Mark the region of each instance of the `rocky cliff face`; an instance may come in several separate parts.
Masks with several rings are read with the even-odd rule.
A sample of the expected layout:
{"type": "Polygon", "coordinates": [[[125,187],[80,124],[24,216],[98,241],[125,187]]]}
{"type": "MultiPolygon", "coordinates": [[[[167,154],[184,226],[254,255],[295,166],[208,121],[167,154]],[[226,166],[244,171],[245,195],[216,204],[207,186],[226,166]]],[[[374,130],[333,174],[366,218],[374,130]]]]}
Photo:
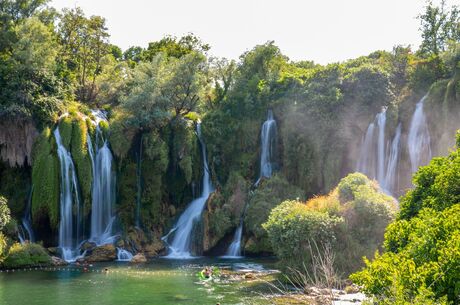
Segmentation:
{"type": "Polygon", "coordinates": [[[27,120],[13,120],[8,119],[0,121],[0,160],[8,163],[10,167],[14,167],[18,166],[21,167],[25,165],[31,165],[31,157],[33,144],[38,135],[38,131],[32,122],[27,120]]]}

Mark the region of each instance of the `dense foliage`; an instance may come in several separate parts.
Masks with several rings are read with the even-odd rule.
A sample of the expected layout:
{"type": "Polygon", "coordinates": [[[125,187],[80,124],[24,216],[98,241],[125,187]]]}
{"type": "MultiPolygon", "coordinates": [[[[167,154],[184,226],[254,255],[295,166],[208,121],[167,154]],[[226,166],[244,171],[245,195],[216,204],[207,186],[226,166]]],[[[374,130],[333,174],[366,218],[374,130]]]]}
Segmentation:
{"type": "Polygon", "coordinates": [[[414,177],[415,189],[409,191],[401,200],[401,210],[398,215],[398,219],[387,228],[384,241],[385,251],[382,255],[377,252],[373,261],[366,260],[367,268],[353,275],[352,279],[363,286],[366,292],[375,296],[378,304],[429,304],[433,303],[454,304],[459,302],[460,288],[458,280],[460,276],[460,211],[458,181],[460,158],[460,151],[457,149],[448,156],[433,159],[428,166],[421,167],[414,177]]]}
{"type": "MultiPolygon", "coordinates": [[[[361,266],[361,256],[369,257],[382,245],[384,228],[394,217],[393,200],[379,191],[376,185],[360,174],[345,175],[355,171],[362,137],[368,125],[384,106],[387,110],[386,138],[392,137],[399,123],[403,124],[402,140],[407,138],[407,129],[417,101],[426,94],[426,113],[429,122],[433,155],[443,155],[453,145],[452,136],[460,119],[460,15],[458,7],[437,6],[430,2],[419,17],[423,42],[419,50],[403,45],[339,63],[320,65],[310,61],[292,61],[271,41],[255,46],[235,60],[213,58],[207,54],[211,47],[192,34],[181,37],[167,36],[144,47],[136,46],[123,50],[110,43],[106,20],[100,16],[88,16],[78,7],[58,12],[48,6],[48,0],[0,0],[0,195],[7,198],[13,218],[22,219],[30,189],[33,226],[46,247],[55,246],[60,217],[59,196],[60,171],[53,131],[58,127],[65,147],[69,150],[75,165],[87,224],[90,218],[92,172],[87,143],[88,137],[95,137],[89,109],[104,109],[109,119],[100,125],[114,155],[113,169],[116,173],[116,230],[120,231],[121,244],[135,251],[158,254],[164,247],[161,239],[190,201],[200,195],[203,172],[201,146],[196,135],[197,124],[201,125],[214,191],[207,203],[201,223],[196,224],[197,240],[194,253],[223,253],[239,224],[244,227],[243,250],[248,254],[277,254],[286,265],[296,268],[311,260],[312,247],[331,247],[335,255],[335,267],[346,275],[361,266]],[[277,121],[277,135],[272,163],[275,174],[268,179],[260,177],[261,128],[269,109],[277,121]]],[[[414,176],[414,188],[403,197],[397,220],[387,230],[385,244],[386,252],[355,278],[366,286],[367,291],[394,301],[449,300],[459,291],[453,283],[458,273],[447,273],[446,268],[456,271],[455,215],[459,198],[459,168],[456,151],[446,158],[436,158],[414,176]],[[410,283],[417,283],[419,288],[411,290],[410,283]],[[408,270],[403,278],[398,270],[408,270]]],[[[41,247],[35,245],[12,245],[8,266],[31,265],[47,261],[41,247]]],[[[11,221],[9,239],[0,235],[0,246],[9,247],[17,235],[17,223],[11,221]]],[[[409,172],[409,155],[402,149],[399,167],[400,172],[409,172]]],[[[397,194],[401,195],[412,183],[400,179],[397,194]]]]}
{"type": "Polygon", "coordinates": [[[336,188],[328,196],[316,197],[304,203],[299,201],[286,201],[273,209],[267,221],[263,226],[267,231],[270,241],[275,253],[288,266],[302,270],[304,265],[312,268],[312,256],[317,250],[332,249],[332,254],[335,258],[334,266],[340,274],[348,274],[360,268],[359,259],[363,256],[368,256],[381,246],[385,229],[394,217],[396,207],[394,199],[382,193],[377,185],[361,173],[353,173],[342,179],[336,188]]]}

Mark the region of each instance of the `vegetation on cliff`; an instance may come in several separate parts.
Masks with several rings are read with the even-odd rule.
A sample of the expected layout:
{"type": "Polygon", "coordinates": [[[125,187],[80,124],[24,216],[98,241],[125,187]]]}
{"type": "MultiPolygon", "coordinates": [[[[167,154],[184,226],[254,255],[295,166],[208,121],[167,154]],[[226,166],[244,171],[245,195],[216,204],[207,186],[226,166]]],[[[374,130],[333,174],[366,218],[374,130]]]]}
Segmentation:
{"type": "MultiPolygon", "coordinates": [[[[396,46],[390,51],[379,51],[340,63],[321,65],[308,61],[291,61],[272,41],[259,45],[241,55],[238,61],[212,58],[207,53],[211,47],[192,34],[178,38],[168,36],[145,47],[134,46],[125,51],[110,43],[105,19],[99,16],[87,16],[79,7],[58,12],[48,7],[46,0],[7,1],[0,5],[2,27],[0,34],[0,194],[6,197],[14,218],[22,218],[28,191],[33,183],[32,214],[34,228],[43,236],[55,236],[59,223],[59,164],[52,130],[58,126],[64,145],[72,154],[87,218],[90,212],[92,173],[86,137],[94,137],[94,126],[88,122],[89,109],[98,108],[107,111],[109,122],[100,125],[113,153],[117,179],[116,214],[122,237],[136,242],[136,246],[154,245],[155,254],[162,248],[160,237],[169,229],[188,203],[200,193],[202,171],[201,148],[196,136],[196,126],[200,121],[207,151],[210,174],[216,190],[207,202],[202,225],[204,238],[202,250],[213,251],[225,246],[243,219],[243,247],[247,254],[276,253],[285,264],[296,268],[309,261],[312,245],[329,245],[336,255],[336,268],[347,274],[360,268],[360,256],[370,257],[382,245],[384,228],[394,217],[393,202],[371,181],[359,174],[346,175],[355,170],[359,146],[368,124],[383,107],[387,107],[387,138],[392,137],[399,123],[403,125],[404,138],[417,101],[428,92],[426,106],[434,155],[444,154],[453,144],[453,136],[460,118],[460,40],[458,8],[437,7],[430,2],[420,17],[423,42],[419,51],[407,46],[396,46]],[[260,173],[260,130],[268,109],[273,111],[278,130],[273,164],[275,175],[255,185],[260,173]],[[140,205],[138,229],[135,210],[140,205]]],[[[459,168],[456,152],[445,158],[436,158],[414,176],[415,188],[403,196],[397,220],[387,228],[384,253],[354,278],[368,291],[388,298],[410,293],[407,302],[415,300],[417,294],[437,300],[450,299],[457,291],[448,275],[437,281],[437,277],[455,260],[457,243],[446,232],[455,228],[459,168]],[[398,270],[406,270],[416,278],[422,290],[412,291],[408,286],[414,279],[410,276],[390,285],[389,279],[399,276],[398,270]],[[434,245],[423,262],[413,258],[427,249],[418,249],[413,241],[424,238],[422,245],[434,245]],[[429,227],[422,222],[432,223],[437,231],[422,235],[429,227]],[[436,260],[441,254],[449,258],[445,261],[436,260]],[[376,280],[381,271],[383,284],[376,280]]],[[[35,251],[35,246],[13,246],[11,254],[20,264],[27,265],[27,253],[35,251]]],[[[400,171],[408,170],[409,155],[402,151],[400,171]]],[[[411,185],[410,181],[399,181],[398,195],[411,185]]]]}

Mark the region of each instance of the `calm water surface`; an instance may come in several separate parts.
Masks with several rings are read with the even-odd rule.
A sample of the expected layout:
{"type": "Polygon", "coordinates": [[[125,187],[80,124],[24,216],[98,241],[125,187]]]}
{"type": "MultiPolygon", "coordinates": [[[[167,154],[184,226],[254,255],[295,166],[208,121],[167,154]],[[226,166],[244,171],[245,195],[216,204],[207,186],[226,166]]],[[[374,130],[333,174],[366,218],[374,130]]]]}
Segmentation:
{"type": "Polygon", "coordinates": [[[193,260],[179,261],[164,259],[157,259],[138,267],[126,263],[98,264],[93,266],[89,272],[84,272],[71,265],[57,270],[17,271],[13,273],[0,272],[0,305],[127,305],[150,304],[160,305],[167,304],[201,305],[210,304],[250,304],[261,305],[270,303],[263,295],[269,291],[268,285],[258,281],[250,282],[246,281],[240,282],[217,281],[201,282],[196,275],[204,266],[217,266],[221,268],[230,268],[234,270],[242,268],[257,269],[265,268],[270,270],[274,265],[274,261],[270,260],[250,259],[230,260],[202,258],[193,260]],[[107,268],[108,272],[103,271],[107,268]]]}

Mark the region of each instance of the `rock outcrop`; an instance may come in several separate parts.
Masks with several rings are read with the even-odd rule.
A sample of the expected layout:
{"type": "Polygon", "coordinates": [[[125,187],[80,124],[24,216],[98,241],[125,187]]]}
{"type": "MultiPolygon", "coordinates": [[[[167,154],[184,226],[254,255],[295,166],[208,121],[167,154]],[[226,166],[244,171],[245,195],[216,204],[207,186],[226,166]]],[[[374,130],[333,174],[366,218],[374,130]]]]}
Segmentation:
{"type": "Polygon", "coordinates": [[[10,167],[29,165],[31,165],[32,157],[32,150],[35,140],[39,134],[33,123],[31,121],[23,120],[16,121],[7,119],[0,121],[0,160],[8,163],[10,167]]]}
{"type": "Polygon", "coordinates": [[[88,262],[101,262],[114,261],[117,257],[117,252],[115,246],[111,244],[106,244],[108,245],[99,246],[93,249],[91,252],[85,259],[88,262]]]}

